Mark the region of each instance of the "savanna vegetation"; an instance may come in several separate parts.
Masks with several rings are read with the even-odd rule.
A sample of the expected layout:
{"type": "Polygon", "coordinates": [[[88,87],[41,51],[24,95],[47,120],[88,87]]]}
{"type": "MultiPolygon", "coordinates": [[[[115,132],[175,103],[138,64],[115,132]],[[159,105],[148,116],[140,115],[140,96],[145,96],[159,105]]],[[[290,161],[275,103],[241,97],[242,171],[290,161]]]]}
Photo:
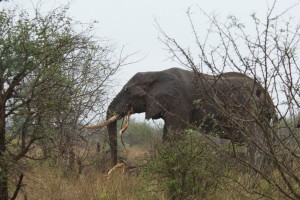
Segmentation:
{"type": "MultiPolygon", "coordinates": [[[[125,148],[120,146],[122,159],[125,164],[125,169],[117,169],[108,177],[110,157],[107,153],[108,146],[97,152],[96,144],[84,162],[85,167],[80,172],[77,163],[71,173],[66,173],[65,169],[56,165],[52,160],[47,159],[42,162],[34,162],[29,165],[24,180],[24,184],[19,194],[19,199],[26,197],[30,199],[270,199],[286,199],[286,196],[279,191],[276,186],[261,178],[253,177],[251,171],[234,157],[232,146],[229,141],[219,139],[190,130],[186,131],[182,139],[161,143],[161,129],[141,122],[133,122],[128,136],[124,137],[125,148]],[[132,145],[131,134],[137,135],[137,137],[145,136],[147,132],[149,141],[143,144],[132,145]]],[[[268,175],[275,179],[280,179],[280,175],[276,170],[268,175]]],[[[239,153],[245,153],[245,147],[239,146],[239,153]]],[[[280,186],[284,186],[285,182],[279,182],[280,186]]],[[[105,146],[105,142],[100,144],[105,146]]]]}
{"type": "Polygon", "coordinates": [[[177,62],[197,73],[205,70],[212,74],[216,74],[228,71],[242,72],[259,81],[270,94],[274,102],[278,120],[271,123],[266,123],[257,118],[257,123],[263,131],[262,143],[256,143],[258,149],[271,160],[269,170],[263,170],[252,163],[245,161],[247,146],[234,144],[229,141],[218,138],[214,133],[207,135],[195,130],[189,129],[169,140],[162,143],[162,126],[142,122],[132,121],[119,146],[121,153],[119,160],[125,164],[113,171],[108,176],[107,172],[111,169],[106,130],[88,130],[83,127],[91,121],[97,121],[104,117],[112,75],[127,61],[128,56],[121,55],[109,42],[94,36],[92,24],[81,24],[67,16],[68,7],[61,7],[42,14],[38,7],[31,13],[18,9],[1,9],[0,15],[0,199],[189,199],[300,199],[299,146],[299,103],[300,99],[298,53],[300,37],[298,24],[293,24],[291,19],[286,17],[287,10],[275,14],[276,0],[268,10],[264,20],[252,15],[254,34],[248,34],[248,27],[233,16],[229,16],[226,22],[219,22],[217,18],[202,11],[210,23],[205,39],[199,38],[197,28],[190,13],[187,13],[198,51],[195,55],[158,27],[161,32],[161,39],[177,62]],[[207,45],[211,36],[215,39],[213,45],[207,45]],[[270,133],[274,136],[270,141],[270,133]]]}

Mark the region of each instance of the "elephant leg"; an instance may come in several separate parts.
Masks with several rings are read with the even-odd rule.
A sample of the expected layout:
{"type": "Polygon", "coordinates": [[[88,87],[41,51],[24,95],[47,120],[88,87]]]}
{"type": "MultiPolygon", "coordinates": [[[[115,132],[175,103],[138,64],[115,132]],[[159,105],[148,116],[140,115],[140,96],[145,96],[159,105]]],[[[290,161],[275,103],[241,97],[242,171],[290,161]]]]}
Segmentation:
{"type": "Polygon", "coordinates": [[[263,152],[256,147],[255,147],[251,145],[248,149],[250,159],[249,160],[249,161],[250,166],[251,164],[252,170],[251,174],[256,175],[257,175],[257,171],[264,174],[269,173],[270,173],[273,165],[273,163],[272,159],[267,153],[263,152]]]}
{"type": "Polygon", "coordinates": [[[271,151],[272,153],[271,148],[275,149],[278,144],[278,142],[275,136],[272,131],[273,130],[269,130],[268,135],[269,138],[271,138],[271,145],[273,146],[269,146],[268,143],[264,142],[264,149],[262,153],[262,171],[265,173],[271,173],[271,172],[275,165],[274,164],[274,156],[273,158],[271,151]]]}
{"type": "Polygon", "coordinates": [[[182,130],[174,129],[173,127],[169,127],[166,125],[164,125],[163,132],[163,142],[177,139],[179,138],[179,135],[181,135],[182,130]]]}
{"type": "Polygon", "coordinates": [[[262,153],[262,157],[261,166],[260,165],[261,170],[264,174],[266,173],[270,173],[272,169],[274,164],[273,165],[273,161],[271,157],[265,153],[262,153]]]}
{"type": "Polygon", "coordinates": [[[251,145],[249,146],[248,147],[247,152],[248,154],[249,162],[253,167],[255,164],[255,160],[256,148],[251,145]]]}
{"type": "Polygon", "coordinates": [[[168,129],[166,125],[164,125],[163,130],[163,139],[162,137],[163,141],[166,141],[168,136],[168,129]]]}
{"type": "Polygon", "coordinates": [[[257,175],[257,171],[258,159],[257,154],[258,150],[257,147],[253,146],[254,145],[249,145],[247,149],[248,158],[248,162],[251,167],[250,172],[252,176],[256,176],[257,175]]]}
{"type": "Polygon", "coordinates": [[[176,115],[170,115],[165,118],[165,123],[163,133],[163,140],[165,141],[171,138],[172,138],[172,140],[176,139],[177,137],[179,140],[181,135],[182,137],[182,133],[188,126],[188,122],[183,120],[182,118],[176,115]]]}

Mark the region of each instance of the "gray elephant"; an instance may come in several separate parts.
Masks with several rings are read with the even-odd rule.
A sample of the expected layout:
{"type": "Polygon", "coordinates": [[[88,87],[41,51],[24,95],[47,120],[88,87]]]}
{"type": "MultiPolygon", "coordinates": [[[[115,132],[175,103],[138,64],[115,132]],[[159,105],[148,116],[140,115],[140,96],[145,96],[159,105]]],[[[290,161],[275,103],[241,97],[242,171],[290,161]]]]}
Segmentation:
{"type": "Polygon", "coordinates": [[[164,126],[163,139],[168,139],[168,132],[179,132],[187,128],[194,128],[199,129],[207,133],[212,132],[219,135],[220,138],[230,139],[235,142],[249,142],[260,137],[265,126],[269,126],[272,120],[275,120],[276,116],[273,102],[265,89],[255,80],[243,74],[233,72],[225,73],[215,76],[189,71],[177,68],[171,68],[163,71],[138,73],[131,78],[109,105],[107,113],[107,122],[103,125],[107,125],[108,131],[111,154],[113,164],[117,164],[117,130],[116,121],[128,115],[135,113],[141,113],[145,112],[145,119],[163,119],[165,123],[164,126]]]}

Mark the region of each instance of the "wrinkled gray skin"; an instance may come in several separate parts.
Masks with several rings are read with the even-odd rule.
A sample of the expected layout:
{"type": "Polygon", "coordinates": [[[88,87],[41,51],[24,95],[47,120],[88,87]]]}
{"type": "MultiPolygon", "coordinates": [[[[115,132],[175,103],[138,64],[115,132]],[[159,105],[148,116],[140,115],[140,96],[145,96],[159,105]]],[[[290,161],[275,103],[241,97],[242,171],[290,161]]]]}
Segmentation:
{"type": "MultiPolygon", "coordinates": [[[[271,119],[276,117],[273,103],[266,91],[254,80],[240,73],[231,72],[216,76],[212,76],[204,74],[196,74],[190,71],[177,68],[173,68],[163,71],[138,73],[132,77],[117,95],[110,104],[107,113],[107,120],[116,113],[122,116],[126,115],[131,106],[134,113],[141,113],[145,112],[145,119],[157,119],[161,118],[165,121],[164,128],[163,139],[166,140],[169,131],[180,131],[189,128],[199,128],[206,132],[213,132],[218,134],[222,138],[230,139],[235,142],[247,142],[249,134],[257,138],[257,132],[261,132],[261,126],[265,123],[270,124],[271,119]],[[254,118],[260,119],[259,123],[254,122],[254,118]]],[[[108,124],[108,132],[113,165],[117,163],[117,133],[116,122],[108,124]]]]}

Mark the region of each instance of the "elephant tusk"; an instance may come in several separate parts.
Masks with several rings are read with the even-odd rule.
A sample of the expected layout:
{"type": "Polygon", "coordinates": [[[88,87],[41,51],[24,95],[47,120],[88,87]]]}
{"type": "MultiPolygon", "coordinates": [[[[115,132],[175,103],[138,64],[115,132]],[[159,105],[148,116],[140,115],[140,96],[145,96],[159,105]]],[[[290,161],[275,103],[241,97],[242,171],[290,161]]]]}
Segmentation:
{"type": "Polygon", "coordinates": [[[130,116],[133,112],[133,111],[132,107],[128,112],[125,118],[125,123],[122,127],[120,131],[120,135],[122,136],[122,135],[128,127],[129,126],[129,122],[130,116]]]}
{"type": "Polygon", "coordinates": [[[115,114],[115,115],[108,119],[107,121],[100,123],[92,125],[88,125],[84,127],[90,129],[98,128],[102,128],[119,119],[120,117],[120,115],[119,114],[115,114]]]}
{"type": "Polygon", "coordinates": [[[122,138],[123,134],[128,127],[129,125],[129,120],[130,116],[133,112],[133,108],[131,107],[127,114],[125,118],[126,118],[125,123],[124,127],[123,125],[120,131],[121,139],[122,144],[125,150],[126,150],[125,145],[123,141],[123,136],[122,138]]]}
{"type": "Polygon", "coordinates": [[[126,115],[125,119],[125,123],[122,127],[120,131],[120,135],[121,135],[125,132],[129,125],[129,115],[126,115]]]}

